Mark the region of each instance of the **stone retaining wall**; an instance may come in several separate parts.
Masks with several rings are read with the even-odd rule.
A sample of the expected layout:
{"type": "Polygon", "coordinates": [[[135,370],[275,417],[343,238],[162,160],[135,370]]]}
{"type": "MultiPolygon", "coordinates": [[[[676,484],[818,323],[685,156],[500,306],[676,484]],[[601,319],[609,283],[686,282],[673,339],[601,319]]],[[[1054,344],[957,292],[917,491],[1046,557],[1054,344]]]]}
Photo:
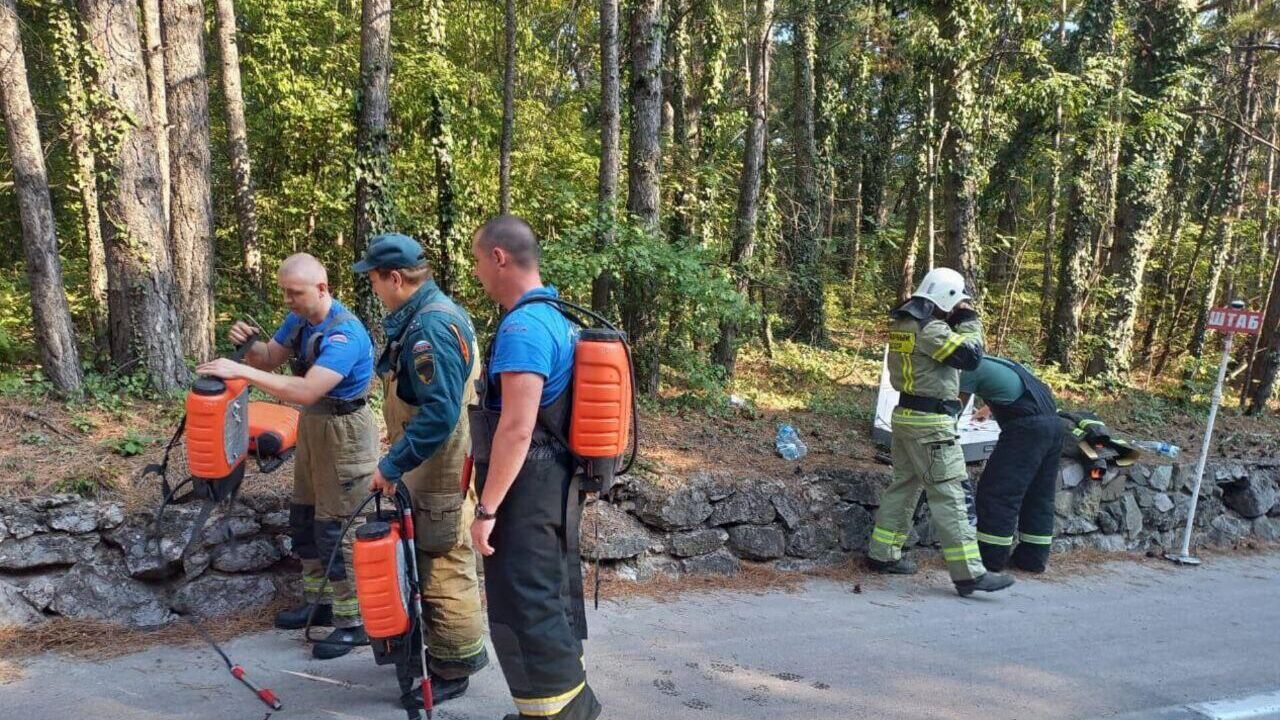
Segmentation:
{"type": "MultiPolygon", "coordinates": [[[[641,475],[624,484],[613,503],[590,507],[583,528],[583,554],[589,559],[600,559],[625,577],[643,579],[653,575],[707,572],[733,574],[743,561],[772,563],[780,569],[800,570],[841,562],[866,550],[880,494],[891,478],[889,467],[860,469],[826,469],[784,480],[734,478],[728,475],[703,473],[682,482],[641,475]],[[597,541],[593,523],[599,519],[601,530],[597,541]]],[[[1141,465],[1109,471],[1102,480],[1088,479],[1079,464],[1064,459],[1056,501],[1057,517],[1054,552],[1090,547],[1106,551],[1164,551],[1179,546],[1190,500],[1192,467],[1179,465],[1141,465]]],[[[1228,462],[1210,466],[1203,482],[1192,546],[1232,546],[1252,536],[1267,542],[1280,541],[1280,471],[1269,465],[1228,462]]],[[[926,504],[917,511],[908,545],[934,547],[926,504]]]]}
{"type": "MultiPolygon", "coordinates": [[[[180,614],[221,615],[267,603],[297,577],[289,560],[287,498],[247,496],[228,512],[216,511],[187,555],[182,554],[199,508],[197,503],[168,509],[157,538],[150,532],[151,513],[125,514],[119,504],[59,495],[0,503],[0,624],[31,623],[52,615],[114,621],[140,627],[164,625],[180,614]]],[[[838,563],[865,552],[881,492],[891,477],[888,467],[824,469],[783,479],[747,478],[705,472],[686,479],[640,474],[623,482],[611,503],[595,503],[587,509],[582,532],[583,554],[632,579],[689,573],[735,574],[745,562],[766,563],[783,570],[802,570],[838,563]]],[[[1088,479],[1078,465],[1064,461],[1058,494],[1055,552],[1091,547],[1107,551],[1162,551],[1178,546],[1190,499],[1190,466],[1144,465],[1109,472],[1101,481],[1088,479]]],[[[1280,470],[1273,466],[1228,461],[1210,467],[1201,493],[1193,544],[1231,546],[1252,537],[1269,542],[1280,541],[1280,470]]],[[[933,546],[927,506],[920,506],[909,541],[912,546],[933,546]]]]}

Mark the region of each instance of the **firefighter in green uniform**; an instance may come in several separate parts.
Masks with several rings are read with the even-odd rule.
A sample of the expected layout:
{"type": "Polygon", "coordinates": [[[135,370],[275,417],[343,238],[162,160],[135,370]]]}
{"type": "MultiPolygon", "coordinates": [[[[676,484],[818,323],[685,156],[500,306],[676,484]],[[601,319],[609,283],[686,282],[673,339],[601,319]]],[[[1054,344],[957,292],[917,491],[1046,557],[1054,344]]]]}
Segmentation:
{"type": "Polygon", "coordinates": [[[959,397],[959,370],[976,368],[983,354],[982,324],[965,291],[963,276],[954,270],[938,267],[927,274],[910,300],[891,311],[888,364],[892,385],[901,395],[892,416],[893,481],[882,495],[869,548],[869,567],[883,573],[910,574],[916,571],[915,563],[901,554],[911,528],[912,517],[922,489],[929,503],[934,532],[941,540],[944,559],[958,593],[966,597],[977,590],[991,592],[1009,587],[1014,581],[1009,576],[984,570],[974,529],[969,525],[962,482],[966,476],[964,456],[955,427],[961,408],[959,397]]]}
{"type": "MultiPolygon", "coordinates": [[[[469,426],[462,411],[476,399],[475,382],[481,375],[471,318],[436,286],[420,244],[403,234],[386,234],[373,238],[363,259],[354,266],[354,271],[368,273],[373,290],[389,311],[384,321],[387,344],[375,367],[384,387],[383,414],[391,444],[369,483],[370,489],[393,493],[395,480],[402,480],[411,494],[415,512],[416,545],[427,621],[424,628],[433,696],[437,704],[465,693],[471,676],[489,663],[484,641],[485,625],[470,534],[476,500],[464,467],[471,442],[469,426]]],[[[422,671],[416,662],[397,669],[404,691],[400,700],[407,709],[422,708],[421,688],[411,679],[422,671]]]]}

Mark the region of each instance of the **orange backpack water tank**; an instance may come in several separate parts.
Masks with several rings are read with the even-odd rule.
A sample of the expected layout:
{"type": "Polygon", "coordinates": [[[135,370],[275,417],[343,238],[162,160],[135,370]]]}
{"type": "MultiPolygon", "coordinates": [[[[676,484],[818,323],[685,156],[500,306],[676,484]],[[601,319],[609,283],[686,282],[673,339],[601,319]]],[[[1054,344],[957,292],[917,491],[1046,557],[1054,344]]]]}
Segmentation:
{"type": "Polygon", "coordinates": [[[411,598],[400,523],[377,520],[365,523],[357,530],[352,552],[358,603],[368,637],[375,640],[398,637],[410,630],[410,606],[411,598]]]}
{"type": "Polygon", "coordinates": [[[280,404],[254,401],[248,403],[248,417],[250,448],[261,457],[274,457],[295,447],[297,440],[299,413],[295,408],[280,404]]]}
{"type": "Polygon", "coordinates": [[[630,361],[625,344],[625,335],[620,331],[592,328],[583,330],[576,346],[569,441],[571,452],[586,460],[618,458],[626,452],[630,431],[633,396],[630,361]]]}
{"type": "Polygon", "coordinates": [[[249,449],[248,382],[243,379],[223,380],[212,377],[199,377],[186,398],[186,432],[188,464],[191,475],[198,480],[213,481],[225,479],[242,470],[242,465],[249,449]]]}

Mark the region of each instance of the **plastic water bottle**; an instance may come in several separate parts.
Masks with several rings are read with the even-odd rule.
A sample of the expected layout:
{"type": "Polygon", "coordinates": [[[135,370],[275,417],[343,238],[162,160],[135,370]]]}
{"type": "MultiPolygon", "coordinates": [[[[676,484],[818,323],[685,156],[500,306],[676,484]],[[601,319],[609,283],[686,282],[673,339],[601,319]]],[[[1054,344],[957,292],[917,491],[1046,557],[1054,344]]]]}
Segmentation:
{"type": "Polygon", "coordinates": [[[1178,446],[1162,441],[1149,440],[1137,441],[1132,444],[1141,449],[1170,459],[1174,459],[1178,457],[1180,450],[1178,446]]]}
{"type": "Polygon", "coordinates": [[[783,424],[778,427],[775,443],[777,451],[781,457],[792,462],[807,455],[807,447],[800,439],[795,429],[790,424],[783,424]]]}

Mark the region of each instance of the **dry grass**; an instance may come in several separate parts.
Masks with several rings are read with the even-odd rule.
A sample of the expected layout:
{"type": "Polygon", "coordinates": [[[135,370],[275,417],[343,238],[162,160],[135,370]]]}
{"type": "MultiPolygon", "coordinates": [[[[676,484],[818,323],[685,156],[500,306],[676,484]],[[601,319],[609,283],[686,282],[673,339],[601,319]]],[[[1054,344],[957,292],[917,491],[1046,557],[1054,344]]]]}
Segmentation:
{"type": "MultiPolygon", "coordinates": [[[[105,621],[54,618],[33,627],[0,626],[0,678],[4,677],[4,665],[14,666],[13,659],[54,652],[83,660],[98,660],[126,655],[161,645],[170,647],[203,644],[203,640],[197,630],[188,622],[178,621],[154,630],[133,629],[105,621]]],[[[292,603],[288,598],[278,598],[270,604],[254,609],[249,613],[219,618],[215,621],[202,622],[202,627],[219,643],[248,633],[271,629],[274,614],[292,603]]]]}

